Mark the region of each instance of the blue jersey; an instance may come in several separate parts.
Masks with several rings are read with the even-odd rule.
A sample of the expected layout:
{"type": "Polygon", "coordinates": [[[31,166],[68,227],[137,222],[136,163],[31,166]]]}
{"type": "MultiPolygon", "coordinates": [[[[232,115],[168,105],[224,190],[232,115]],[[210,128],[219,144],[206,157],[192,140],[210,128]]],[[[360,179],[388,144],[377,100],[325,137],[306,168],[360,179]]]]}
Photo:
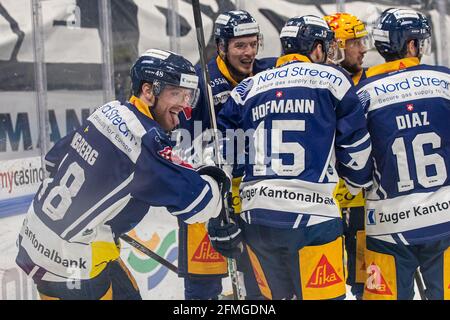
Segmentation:
{"type": "Polygon", "coordinates": [[[368,122],[368,128],[373,142],[374,178],[374,188],[367,194],[366,215],[366,234],[388,241],[409,244],[422,243],[428,241],[437,240],[450,234],[450,128],[449,124],[450,114],[450,75],[449,68],[424,65],[418,65],[419,61],[415,58],[407,58],[370,68],[368,72],[368,79],[361,81],[357,88],[359,96],[365,108],[368,122]],[[400,70],[391,67],[401,65],[404,69],[400,70]]]}
{"type": "Polygon", "coordinates": [[[157,122],[152,119],[147,107],[138,99],[133,97],[130,103],[111,102],[97,109],[87,120],[86,124],[56,143],[46,156],[46,164],[50,175],[43,182],[33,200],[19,236],[19,253],[16,260],[26,273],[38,276],[44,280],[61,281],[65,278],[88,279],[96,276],[103,270],[107,262],[118,258],[119,254],[116,243],[119,236],[133,228],[152,207],[166,207],[170,213],[188,223],[203,222],[220,211],[220,194],[216,183],[208,176],[200,176],[187,164],[174,157],[171,150],[173,143],[157,122]]]}
{"type": "MultiPolygon", "coordinates": [[[[333,199],[332,194],[338,180],[338,174],[354,187],[368,187],[371,182],[371,167],[368,161],[371,148],[370,138],[366,129],[364,114],[358,98],[352,88],[351,79],[338,68],[333,66],[294,61],[277,68],[265,71],[245,80],[233,90],[231,96],[218,116],[219,127],[224,132],[229,129],[244,129],[236,132],[236,136],[243,134],[246,142],[243,150],[237,150],[237,159],[244,161],[245,173],[241,186],[242,216],[248,223],[254,223],[284,228],[290,228],[305,224],[309,225],[340,217],[339,210],[333,199]]],[[[229,153],[237,148],[229,147],[227,142],[225,156],[228,162],[234,156],[229,153]]],[[[295,55],[297,60],[309,61],[305,56],[295,55]]],[[[228,134],[227,141],[236,140],[228,134]]],[[[244,141],[242,137],[237,140],[244,141]]]]}
{"type": "MultiPolygon", "coordinates": [[[[210,114],[207,103],[206,90],[202,81],[200,81],[200,95],[196,108],[189,110],[185,110],[180,117],[180,128],[187,130],[191,139],[185,139],[186,143],[180,146],[184,153],[183,158],[189,159],[195,163],[201,163],[203,159],[198,159],[194,157],[200,153],[196,151],[204,148],[211,140],[211,136],[204,135],[205,131],[211,128],[210,118],[210,114]]],[[[210,60],[208,64],[208,68],[215,112],[217,115],[230,95],[231,92],[237,83],[231,76],[225,63],[219,56],[210,60]]],[[[276,58],[264,58],[262,59],[255,59],[253,67],[253,74],[269,69],[275,66],[276,58]]],[[[203,80],[203,74],[200,66],[196,65],[196,74],[203,80]]],[[[243,174],[237,171],[233,174],[240,176],[243,174]]]]}

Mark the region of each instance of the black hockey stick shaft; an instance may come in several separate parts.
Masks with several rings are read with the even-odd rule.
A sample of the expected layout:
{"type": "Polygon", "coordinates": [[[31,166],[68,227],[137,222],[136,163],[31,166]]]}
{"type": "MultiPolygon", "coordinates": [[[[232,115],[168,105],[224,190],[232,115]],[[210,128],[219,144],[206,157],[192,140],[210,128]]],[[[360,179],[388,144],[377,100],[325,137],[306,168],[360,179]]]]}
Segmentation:
{"type": "MultiPolygon", "coordinates": [[[[223,167],[220,155],[220,149],[215,111],[213,101],[212,90],[210,84],[210,78],[206,58],[206,50],[200,6],[199,0],[192,0],[193,12],[200,58],[200,62],[203,75],[202,79],[205,90],[206,101],[208,108],[211,126],[214,133],[214,143],[216,159],[216,164],[221,168],[223,167]]],[[[228,258],[229,274],[231,279],[234,299],[239,300],[243,299],[242,291],[241,291],[238,277],[236,260],[234,259],[228,258]]],[[[224,201],[225,213],[225,218],[226,222],[230,222],[229,211],[230,213],[228,201],[224,201]]]]}
{"type": "Polygon", "coordinates": [[[421,276],[418,270],[416,270],[414,274],[414,278],[416,282],[421,300],[427,300],[425,293],[425,287],[421,276]]]}
{"type": "Polygon", "coordinates": [[[120,236],[121,239],[130,245],[148,256],[169,269],[170,270],[178,274],[178,268],[174,265],[168,261],[151,250],[143,244],[126,234],[120,236]]]}

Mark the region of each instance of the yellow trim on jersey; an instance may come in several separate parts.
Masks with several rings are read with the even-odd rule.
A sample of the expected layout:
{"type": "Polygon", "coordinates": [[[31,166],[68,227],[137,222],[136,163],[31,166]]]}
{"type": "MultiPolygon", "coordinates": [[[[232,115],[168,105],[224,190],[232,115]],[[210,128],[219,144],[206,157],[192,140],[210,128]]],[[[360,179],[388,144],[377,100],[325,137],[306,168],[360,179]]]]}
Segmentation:
{"type": "Polygon", "coordinates": [[[284,55],[278,58],[276,63],[276,67],[278,67],[286,63],[296,60],[296,61],[307,62],[311,62],[311,60],[306,56],[299,54],[293,53],[295,54],[290,54],[284,55]]]}
{"type": "Polygon", "coordinates": [[[362,191],[355,196],[350,193],[347,188],[343,179],[339,179],[339,182],[336,187],[333,194],[333,198],[339,203],[339,207],[342,209],[343,208],[358,207],[363,207],[365,204],[365,200],[363,196],[363,192],[362,191]]]}
{"type": "Polygon", "coordinates": [[[371,67],[366,70],[366,74],[367,78],[381,74],[399,70],[415,66],[420,64],[420,60],[416,57],[408,57],[410,58],[405,58],[385,63],[371,67]]]}
{"type": "Polygon", "coordinates": [[[217,65],[219,70],[222,74],[230,83],[232,87],[234,87],[238,85],[238,83],[231,75],[226,64],[220,56],[217,56],[216,61],[217,65]]]}
{"type": "Polygon", "coordinates": [[[154,119],[150,111],[149,106],[142,101],[142,100],[135,96],[132,96],[129,101],[132,104],[142,113],[148,117],[153,120],[154,119]]]}
{"type": "Polygon", "coordinates": [[[352,76],[352,80],[355,86],[358,84],[361,78],[364,71],[363,69],[361,70],[357,73],[352,76]]]}
{"type": "Polygon", "coordinates": [[[240,191],[239,189],[242,178],[243,177],[232,178],[232,204],[234,211],[235,214],[240,214],[241,212],[241,204],[240,191]]]}
{"type": "Polygon", "coordinates": [[[120,256],[120,251],[117,246],[114,242],[97,241],[91,243],[92,257],[92,269],[90,273],[90,277],[91,279],[99,275],[105,268],[108,262],[118,259],[120,256]]]}

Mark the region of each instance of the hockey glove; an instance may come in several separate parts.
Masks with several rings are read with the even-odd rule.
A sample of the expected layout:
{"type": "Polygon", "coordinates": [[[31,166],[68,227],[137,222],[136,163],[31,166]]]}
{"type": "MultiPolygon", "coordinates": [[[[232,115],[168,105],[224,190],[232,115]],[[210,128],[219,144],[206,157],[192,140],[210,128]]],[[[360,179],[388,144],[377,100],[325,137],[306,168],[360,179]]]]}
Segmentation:
{"type": "Polygon", "coordinates": [[[197,169],[198,174],[203,175],[207,175],[213,178],[217,183],[222,195],[223,200],[231,187],[231,180],[225,172],[221,169],[215,166],[209,165],[206,166],[203,166],[197,169]]]}
{"type": "Polygon", "coordinates": [[[212,245],[215,250],[224,256],[230,258],[235,258],[239,257],[243,250],[243,246],[242,241],[243,239],[242,232],[238,225],[231,221],[228,223],[226,223],[221,214],[218,218],[213,218],[208,221],[207,228],[210,240],[212,245]]]}

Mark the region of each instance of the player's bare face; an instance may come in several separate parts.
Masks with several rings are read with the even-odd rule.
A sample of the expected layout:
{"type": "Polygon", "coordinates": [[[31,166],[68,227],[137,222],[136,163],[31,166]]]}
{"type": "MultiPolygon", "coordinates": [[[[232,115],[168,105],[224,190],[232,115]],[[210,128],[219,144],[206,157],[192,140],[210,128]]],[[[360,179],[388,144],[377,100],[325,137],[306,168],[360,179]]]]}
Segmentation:
{"type": "MultiPolygon", "coordinates": [[[[245,37],[233,38],[228,41],[228,45],[227,58],[229,64],[239,73],[241,73],[236,76],[240,77],[244,76],[244,77],[248,76],[252,73],[254,60],[255,60],[258,49],[258,39],[256,35],[254,36],[249,36],[245,37]]],[[[241,80],[240,78],[235,80],[241,80]]]]}
{"type": "Polygon", "coordinates": [[[354,74],[362,70],[363,60],[366,53],[367,49],[361,37],[357,39],[352,39],[346,40],[344,52],[345,52],[345,59],[341,62],[341,66],[352,74],[354,74]]]}
{"type": "Polygon", "coordinates": [[[191,100],[192,94],[192,90],[168,85],[164,89],[158,97],[157,102],[152,111],[153,115],[155,119],[161,126],[164,130],[168,131],[172,130],[179,125],[179,113],[182,112],[185,107],[190,107],[189,101],[191,100]]]}

